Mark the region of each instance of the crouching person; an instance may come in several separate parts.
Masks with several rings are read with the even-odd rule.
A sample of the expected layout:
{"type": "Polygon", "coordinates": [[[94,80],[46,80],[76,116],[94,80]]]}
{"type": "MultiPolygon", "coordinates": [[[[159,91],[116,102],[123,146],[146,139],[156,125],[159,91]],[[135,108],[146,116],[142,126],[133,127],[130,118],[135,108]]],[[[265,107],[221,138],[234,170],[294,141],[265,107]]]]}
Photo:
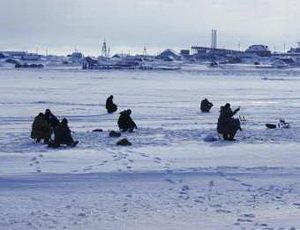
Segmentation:
{"type": "Polygon", "coordinates": [[[127,110],[123,110],[125,111],[120,112],[120,116],[118,120],[118,124],[119,128],[122,132],[129,131],[129,132],[133,132],[134,129],[137,129],[137,125],[136,124],[132,119],[130,116],[131,114],[131,110],[129,109],[127,110]]]}
{"type": "Polygon", "coordinates": [[[201,101],[200,108],[201,112],[206,112],[206,113],[210,111],[210,109],[214,106],[212,105],[214,104],[209,101],[208,100],[206,97],[205,99],[201,101]]]}
{"type": "Polygon", "coordinates": [[[54,141],[49,142],[49,145],[47,146],[55,148],[62,146],[60,145],[65,145],[69,146],[74,147],[78,144],[78,141],[74,141],[71,134],[71,131],[68,126],[68,120],[65,118],[55,127],[54,132],[54,141]]]}
{"type": "Polygon", "coordinates": [[[38,116],[35,117],[32,125],[31,138],[35,140],[39,143],[42,140],[44,140],[44,143],[48,143],[51,136],[51,133],[52,131],[50,126],[45,118],[45,116],[43,113],[39,113],[38,116]]]}
{"type": "Polygon", "coordinates": [[[108,113],[115,113],[113,112],[117,111],[117,105],[113,103],[113,95],[111,95],[107,98],[106,103],[106,108],[108,113]]]}
{"type": "Polygon", "coordinates": [[[225,106],[221,106],[220,115],[218,119],[217,130],[219,134],[222,134],[224,140],[235,140],[234,138],[238,130],[242,130],[241,128],[239,119],[232,117],[241,109],[239,108],[235,109],[237,110],[232,111],[228,102],[225,106]]]}

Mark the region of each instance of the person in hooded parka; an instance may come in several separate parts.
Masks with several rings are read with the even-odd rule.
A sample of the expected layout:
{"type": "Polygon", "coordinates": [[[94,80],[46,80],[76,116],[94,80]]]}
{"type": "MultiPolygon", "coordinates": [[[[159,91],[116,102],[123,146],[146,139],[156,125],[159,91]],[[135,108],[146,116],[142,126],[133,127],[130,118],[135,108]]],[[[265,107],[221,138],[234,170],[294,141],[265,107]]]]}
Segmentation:
{"type": "Polygon", "coordinates": [[[59,120],[58,119],[50,110],[51,109],[46,109],[45,112],[45,119],[46,119],[48,123],[51,127],[53,129],[59,124],[59,120]]]}
{"type": "Polygon", "coordinates": [[[224,140],[234,140],[234,137],[237,131],[238,130],[242,130],[241,128],[239,119],[232,117],[241,109],[239,108],[238,108],[233,111],[232,110],[229,103],[228,102],[225,106],[221,106],[220,113],[220,115],[218,119],[217,129],[218,133],[222,134],[224,140]]]}
{"type": "Polygon", "coordinates": [[[39,113],[34,119],[32,126],[31,137],[31,138],[37,140],[35,141],[39,142],[44,139],[44,143],[48,143],[51,136],[51,128],[46,119],[45,120],[45,116],[43,113],[39,113]]]}
{"type": "Polygon", "coordinates": [[[120,116],[118,120],[118,124],[119,128],[122,132],[129,131],[129,132],[133,132],[134,129],[138,127],[137,126],[135,122],[134,122],[130,116],[132,111],[129,109],[127,110],[123,110],[125,111],[120,112],[120,116]]]}
{"type": "Polygon", "coordinates": [[[74,141],[72,137],[70,128],[68,126],[68,120],[65,118],[55,127],[54,132],[54,142],[49,145],[49,147],[59,147],[63,144],[74,147],[78,144],[78,141],[74,141]]]}
{"type": "Polygon", "coordinates": [[[205,99],[201,101],[200,108],[201,112],[209,112],[212,107],[213,107],[213,103],[212,103],[209,101],[208,100],[206,97],[205,99]]]}
{"type": "Polygon", "coordinates": [[[115,113],[113,112],[117,111],[117,105],[113,103],[113,95],[111,95],[107,98],[106,103],[106,108],[108,113],[115,113]]]}

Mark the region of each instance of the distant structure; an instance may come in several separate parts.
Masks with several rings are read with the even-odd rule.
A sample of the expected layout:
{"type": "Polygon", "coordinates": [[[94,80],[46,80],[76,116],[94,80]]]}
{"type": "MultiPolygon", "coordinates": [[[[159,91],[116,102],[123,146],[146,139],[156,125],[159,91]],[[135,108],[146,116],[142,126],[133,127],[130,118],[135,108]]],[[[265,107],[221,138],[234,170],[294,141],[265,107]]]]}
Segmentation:
{"type": "Polygon", "coordinates": [[[216,49],[217,47],[217,30],[213,29],[211,33],[211,47],[212,49],[216,49]]]}
{"type": "Polygon", "coordinates": [[[271,52],[268,47],[269,46],[258,44],[260,45],[252,45],[248,47],[245,51],[246,54],[255,54],[262,57],[267,57],[271,56],[271,52]]]}
{"type": "Polygon", "coordinates": [[[147,56],[147,50],[146,46],[144,46],[143,53],[144,56],[147,56]]]}
{"type": "Polygon", "coordinates": [[[183,49],[181,50],[180,51],[180,55],[184,57],[184,58],[188,58],[190,55],[190,50],[188,49],[183,49]]]}
{"type": "Polygon", "coordinates": [[[171,49],[167,49],[165,50],[155,57],[158,59],[161,59],[167,61],[181,60],[182,58],[182,56],[175,51],[171,49]]]}
{"type": "Polygon", "coordinates": [[[291,54],[296,54],[300,55],[300,42],[297,42],[297,46],[299,47],[294,48],[292,48],[286,53],[291,54]]]}
{"type": "Polygon", "coordinates": [[[102,45],[101,56],[104,57],[109,57],[110,52],[110,48],[108,47],[105,38],[102,45]]]}

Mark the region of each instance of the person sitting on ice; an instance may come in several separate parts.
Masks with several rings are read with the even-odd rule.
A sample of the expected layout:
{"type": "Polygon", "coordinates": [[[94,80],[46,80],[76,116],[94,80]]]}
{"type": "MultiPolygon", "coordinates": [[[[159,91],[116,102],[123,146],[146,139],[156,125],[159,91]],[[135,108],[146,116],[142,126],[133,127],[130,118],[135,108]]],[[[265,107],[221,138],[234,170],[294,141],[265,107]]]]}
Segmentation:
{"type": "Polygon", "coordinates": [[[123,110],[125,111],[120,112],[120,116],[118,120],[118,124],[119,128],[122,132],[129,131],[129,132],[133,132],[134,129],[138,127],[137,126],[135,122],[134,122],[130,116],[132,111],[129,109],[127,110],[123,110]]]}
{"type": "Polygon", "coordinates": [[[45,119],[46,119],[48,123],[51,127],[53,129],[59,124],[59,120],[58,119],[50,110],[51,109],[46,109],[45,112],[45,119]]]}
{"type": "Polygon", "coordinates": [[[204,112],[209,112],[210,110],[213,106],[213,104],[211,102],[210,103],[206,97],[205,99],[201,101],[200,108],[201,111],[204,112]]]}
{"type": "Polygon", "coordinates": [[[68,126],[68,120],[65,118],[63,118],[61,122],[55,127],[54,132],[54,141],[50,142],[48,146],[50,147],[54,147],[55,148],[60,147],[60,145],[65,145],[69,146],[74,147],[78,144],[78,141],[74,141],[71,134],[71,131],[68,126]]]}
{"type": "Polygon", "coordinates": [[[223,135],[223,139],[226,140],[234,140],[234,137],[237,131],[238,130],[242,130],[241,128],[239,119],[233,117],[240,109],[239,107],[233,111],[232,110],[229,103],[228,102],[225,106],[221,106],[220,113],[220,115],[218,119],[217,129],[218,133],[223,135]]]}
{"type": "Polygon", "coordinates": [[[51,128],[46,119],[45,120],[45,116],[43,113],[39,113],[34,119],[32,126],[31,137],[31,138],[37,140],[35,141],[39,142],[44,139],[44,143],[48,143],[51,136],[51,128]]]}
{"type": "Polygon", "coordinates": [[[113,103],[113,95],[111,95],[107,98],[106,103],[106,108],[108,113],[112,113],[116,111],[117,111],[117,105],[113,103]]]}

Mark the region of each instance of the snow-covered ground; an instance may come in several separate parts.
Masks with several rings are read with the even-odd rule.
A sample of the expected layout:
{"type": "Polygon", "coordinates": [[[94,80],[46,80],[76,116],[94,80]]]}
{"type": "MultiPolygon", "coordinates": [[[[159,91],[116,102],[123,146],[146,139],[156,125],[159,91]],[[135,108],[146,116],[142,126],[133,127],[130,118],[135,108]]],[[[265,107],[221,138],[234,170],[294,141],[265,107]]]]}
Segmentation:
{"type": "Polygon", "coordinates": [[[118,229],[173,230],[190,229],[300,229],[300,87],[300,70],[256,70],[252,68],[247,70],[233,69],[202,69],[190,71],[168,72],[121,71],[88,72],[77,70],[0,70],[0,229],[98,229],[113,230],[118,229]],[[80,142],[77,148],[48,149],[45,145],[35,143],[29,138],[33,117],[48,108],[60,118],[67,117],[74,136],[80,142]],[[215,130],[220,106],[229,101],[233,108],[241,105],[242,132],[238,132],[235,142],[216,141],[210,142],[210,137],[218,137],[215,130]],[[129,147],[116,147],[117,139],[108,137],[109,130],[117,130],[118,114],[107,114],[104,107],[105,100],[110,94],[114,94],[114,100],[121,110],[130,108],[138,127],[137,132],[121,134],[134,144],[129,147]],[[291,124],[291,129],[266,129],[264,123],[277,123],[282,117],[291,124]],[[199,110],[200,100],[206,97],[215,104],[209,114],[201,114],[199,110]],[[91,132],[101,128],[104,132],[91,132]]]}

